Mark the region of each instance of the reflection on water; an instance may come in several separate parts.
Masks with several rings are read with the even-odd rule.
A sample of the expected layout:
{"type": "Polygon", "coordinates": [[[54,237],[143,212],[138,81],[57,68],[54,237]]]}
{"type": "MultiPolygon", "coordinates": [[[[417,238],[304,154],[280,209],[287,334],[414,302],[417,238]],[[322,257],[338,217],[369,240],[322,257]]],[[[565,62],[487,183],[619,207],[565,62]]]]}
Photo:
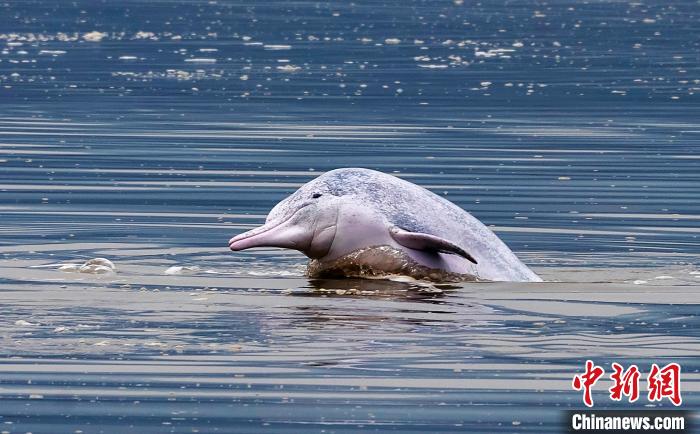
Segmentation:
{"type": "MultiPolygon", "coordinates": [[[[683,366],[683,401],[690,409],[698,405],[698,221],[700,217],[698,107],[697,6],[680,2],[547,4],[498,4],[374,2],[331,3],[162,1],[74,2],[6,2],[0,14],[0,341],[0,432],[231,432],[233,428],[247,432],[561,432],[560,409],[581,406],[580,396],[568,385],[587,357],[608,368],[611,361],[647,365],[675,361],[683,366]],[[273,204],[325,170],[360,165],[394,174],[445,196],[485,222],[548,282],[537,284],[483,283],[443,286],[405,280],[307,280],[301,254],[268,248],[231,255],[225,243],[233,235],[259,225],[273,204]],[[115,274],[65,273],[58,268],[100,257],[114,261],[115,274]]],[[[600,406],[612,406],[602,386],[595,391],[600,406]]]]}
{"type": "MultiPolygon", "coordinates": [[[[254,262],[215,262],[215,256],[201,248],[168,249],[156,254],[158,246],[125,243],[100,246],[66,243],[63,251],[32,246],[36,254],[62,256],[91,249],[114,258],[117,274],[64,273],[43,259],[19,259],[19,248],[4,248],[13,258],[0,262],[6,279],[1,285],[4,313],[0,366],[3,420],[12,427],[50,432],[57,419],[68,432],[91,424],[108,432],[118,432],[128,420],[135,431],[158,432],[206,429],[227,431],[232,425],[246,431],[329,429],[345,433],[365,429],[460,431],[492,432],[499,423],[505,432],[527,426],[536,431],[560,432],[559,409],[580,406],[580,397],[569,388],[572,376],[588,357],[605,364],[610,361],[644,364],[674,360],[683,364],[683,395],[687,406],[696,406],[700,383],[696,353],[700,352],[697,312],[700,294],[687,266],[656,268],[588,268],[578,265],[546,268],[551,276],[568,275],[570,281],[532,284],[490,283],[439,285],[404,280],[330,279],[308,281],[303,275],[303,267],[271,265],[291,261],[275,251],[256,253],[254,262]],[[164,274],[174,262],[171,257],[188,258],[202,267],[185,274],[164,274]],[[590,283],[573,281],[583,273],[590,283]]],[[[603,387],[595,393],[596,401],[610,405],[603,387]]]]}

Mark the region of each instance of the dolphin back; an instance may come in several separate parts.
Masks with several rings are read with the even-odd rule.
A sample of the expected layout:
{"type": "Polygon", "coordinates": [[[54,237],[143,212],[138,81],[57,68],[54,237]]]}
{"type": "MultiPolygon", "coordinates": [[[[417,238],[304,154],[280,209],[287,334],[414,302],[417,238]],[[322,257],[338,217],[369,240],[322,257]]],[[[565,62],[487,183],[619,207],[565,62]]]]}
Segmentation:
{"type": "Polygon", "coordinates": [[[449,240],[476,258],[478,265],[469,264],[471,272],[480,279],[499,281],[542,281],[539,277],[520,261],[514,253],[487,227],[472,215],[453,203],[420,186],[391,175],[369,169],[357,168],[346,168],[329,171],[302,187],[302,195],[315,191],[340,196],[349,196],[366,206],[372,207],[385,216],[387,222],[407,231],[425,233],[449,240]]]}

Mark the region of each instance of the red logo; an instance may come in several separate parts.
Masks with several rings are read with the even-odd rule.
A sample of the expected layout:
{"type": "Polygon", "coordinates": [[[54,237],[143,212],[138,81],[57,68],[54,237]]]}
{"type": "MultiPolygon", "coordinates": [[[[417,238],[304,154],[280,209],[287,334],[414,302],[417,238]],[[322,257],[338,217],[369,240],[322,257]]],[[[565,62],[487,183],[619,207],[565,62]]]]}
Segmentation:
{"type": "MultiPolygon", "coordinates": [[[[650,372],[647,378],[647,397],[649,402],[660,401],[664,398],[668,398],[673,405],[680,406],[682,402],[680,382],[681,366],[676,363],[671,363],[661,368],[656,364],[652,364],[650,372]]],[[[609,390],[610,400],[621,401],[625,395],[630,403],[637,401],[640,395],[639,384],[641,373],[635,364],[626,369],[620,364],[613,362],[612,367],[614,372],[609,375],[613,383],[609,390]]],[[[593,403],[591,389],[606,372],[603,368],[595,365],[593,361],[587,359],[584,373],[573,377],[572,387],[575,391],[583,390],[583,402],[588,407],[592,407],[593,403]]]]}
{"type": "Polygon", "coordinates": [[[612,363],[612,366],[615,372],[610,377],[615,383],[609,390],[611,399],[617,401],[621,400],[622,395],[628,396],[628,402],[635,402],[639,397],[639,381],[640,373],[636,365],[631,365],[623,374],[623,367],[617,363],[612,363]]]}
{"type": "Polygon", "coordinates": [[[586,406],[592,407],[593,403],[591,393],[591,388],[605,372],[603,368],[594,365],[594,363],[590,360],[586,360],[585,374],[574,376],[572,385],[575,390],[579,390],[584,389],[583,400],[586,406]]]}
{"type": "Polygon", "coordinates": [[[676,363],[671,363],[660,369],[657,364],[652,364],[651,371],[647,377],[648,389],[648,401],[660,401],[666,396],[676,406],[680,406],[682,402],[680,391],[680,366],[676,363]]]}

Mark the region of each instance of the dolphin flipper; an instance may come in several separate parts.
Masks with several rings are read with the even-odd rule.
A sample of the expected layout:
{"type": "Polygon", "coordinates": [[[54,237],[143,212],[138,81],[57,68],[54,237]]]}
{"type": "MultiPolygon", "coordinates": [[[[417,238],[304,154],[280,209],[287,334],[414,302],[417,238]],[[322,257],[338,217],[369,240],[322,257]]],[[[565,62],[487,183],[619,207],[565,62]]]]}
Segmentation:
{"type": "Polygon", "coordinates": [[[393,225],[389,231],[393,239],[399,244],[405,247],[417,250],[427,250],[441,252],[439,253],[453,254],[464,257],[472,263],[477,264],[477,262],[470,254],[460,247],[445,239],[432,235],[424,233],[412,232],[407,231],[393,225]]]}

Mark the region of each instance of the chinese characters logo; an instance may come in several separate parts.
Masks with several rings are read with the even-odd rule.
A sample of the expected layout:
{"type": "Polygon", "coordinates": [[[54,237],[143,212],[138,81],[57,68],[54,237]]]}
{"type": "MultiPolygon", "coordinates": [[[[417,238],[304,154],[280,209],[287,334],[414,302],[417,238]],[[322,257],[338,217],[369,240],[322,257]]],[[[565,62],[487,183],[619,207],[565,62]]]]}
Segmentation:
{"type": "MultiPolygon", "coordinates": [[[[646,378],[647,398],[649,402],[662,401],[665,397],[675,406],[680,406],[682,402],[680,382],[681,366],[676,363],[670,363],[660,368],[655,362],[651,367],[649,374],[646,378]]],[[[608,389],[611,400],[621,401],[625,395],[630,403],[637,401],[640,395],[639,385],[641,373],[636,365],[631,365],[626,369],[618,363],[612,363],[613,373],[609,376],[614,384],[608,389]]],[[[583,402],[588,407],[593,407],[591,389],[605,374],[604,368],[595,365],[593,361],[587,359],[584,373],[574,376],[572,384],[573,389],[578,391],[583,390],[583,402]]]]}

